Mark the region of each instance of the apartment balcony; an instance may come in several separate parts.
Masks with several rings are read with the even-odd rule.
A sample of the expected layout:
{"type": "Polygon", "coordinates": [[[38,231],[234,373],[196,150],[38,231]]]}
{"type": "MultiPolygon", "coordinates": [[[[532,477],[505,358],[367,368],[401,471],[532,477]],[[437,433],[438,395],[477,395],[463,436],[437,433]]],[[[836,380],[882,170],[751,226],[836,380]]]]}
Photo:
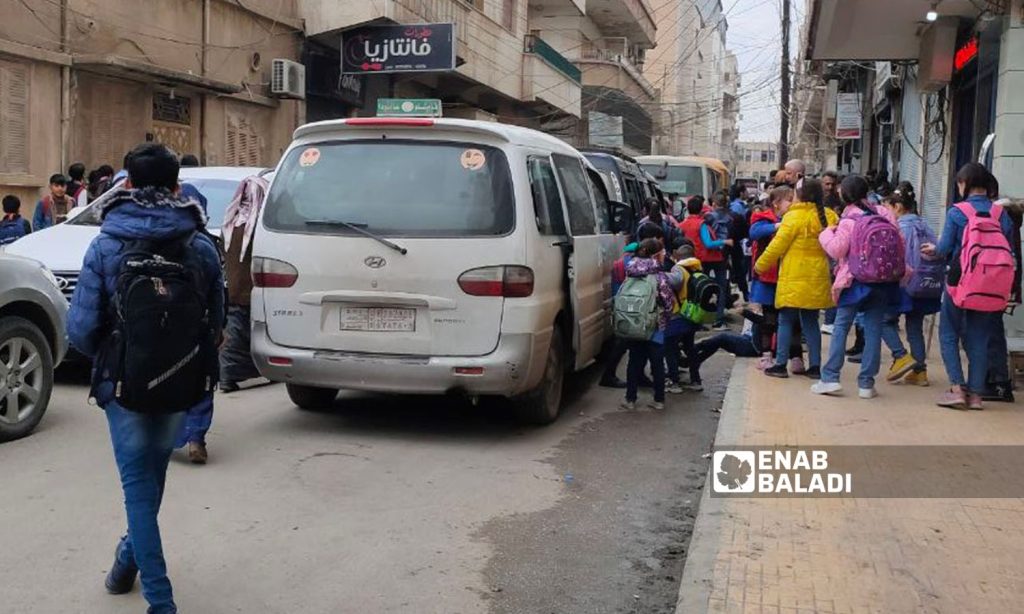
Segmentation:
{"type": "Polygon", "coordinates": [[[538,36],[532,34],[526,36],[523,60],[523,100],[527,102],[537,102],[544,103],[575,117],[581,116],[582,74],[581,69],[538,36]]]}
{"type": "Polygon", "coordinates": [[[607,38],[594,41],[581,47],[579,58],[575,61],[583,71],[583,87],[607,88],[619,90],[641,104],[652,103],[657,99],[657,92],[653,86],[643,75],[636,63],[638,59],[630,54],[630,47],[627,40],[620,38],[607,38]]]}
{"type": "Polygon", "coordinates": [[[648,0],[586,0],[585,10],[587,15],[607,36],[626,37],[634,43],[649,48],[656,44],[656,25],[654,19],[654,12],[648,0]]]}

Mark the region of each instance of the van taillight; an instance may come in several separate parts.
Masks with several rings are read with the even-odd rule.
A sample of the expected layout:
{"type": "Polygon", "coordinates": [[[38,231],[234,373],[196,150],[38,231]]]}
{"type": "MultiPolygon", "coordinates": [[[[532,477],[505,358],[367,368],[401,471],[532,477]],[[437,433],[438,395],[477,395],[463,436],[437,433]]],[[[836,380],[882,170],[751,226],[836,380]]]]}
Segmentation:
{"type": "Polygon", "coordinates": [[[475,296],[490,296],[512,298],[527,297],[532,294],[534,285],[534,276],[532,270],[526,267],[518,266],[496,266],[468,270],[458,278],[459,287],[467,294],[475,296]]]}
{"type": "Polygon", "coordinates": [[[264,288],[290,288],[296,283],[298,276],[298,270],[289,263],[269,258],[253,257],[252,262],[252,280],[255,287],[264,288]]]}

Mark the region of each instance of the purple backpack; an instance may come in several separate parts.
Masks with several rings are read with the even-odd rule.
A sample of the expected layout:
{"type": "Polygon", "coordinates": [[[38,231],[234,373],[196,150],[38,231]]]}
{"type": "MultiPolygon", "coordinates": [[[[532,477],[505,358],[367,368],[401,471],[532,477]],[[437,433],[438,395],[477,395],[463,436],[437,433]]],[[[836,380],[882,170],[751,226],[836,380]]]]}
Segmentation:
{"type": "Polygon", "coordinates": [[[905,274],[906,266],[904,242],[899,229],[886,218],[861,203],[859,206],[865,214],[854,219],[854,226],[851,238],[848,259],[849,269],[854,278],[863,283],[880,283],[899,282],[905,274]]]}
{"type": "Polygon", "coordinates": [[[936,299],[941,297],[945,283],[946,267],[944,259],[925,259],[921,253],[921,245],[925,243],[937,244],[937,240],[935,235],[925,222],[920,217],[909,220],[901,219],[900,224],[906,243],[906,264],[914,270],[905,290],[912,298],[927,299],[936,299]]]}

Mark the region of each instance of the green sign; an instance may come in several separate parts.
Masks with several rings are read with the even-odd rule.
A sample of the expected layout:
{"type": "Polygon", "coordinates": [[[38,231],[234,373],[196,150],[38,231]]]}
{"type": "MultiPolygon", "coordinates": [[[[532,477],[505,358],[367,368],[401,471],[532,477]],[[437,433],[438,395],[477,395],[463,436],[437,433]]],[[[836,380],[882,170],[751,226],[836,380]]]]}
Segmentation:
{"type": "Polygon", "coordinates": [[[377,100],[377,117],[442,117],[442,102],[438,99],[399,99],[383,98],[377,100]]]}

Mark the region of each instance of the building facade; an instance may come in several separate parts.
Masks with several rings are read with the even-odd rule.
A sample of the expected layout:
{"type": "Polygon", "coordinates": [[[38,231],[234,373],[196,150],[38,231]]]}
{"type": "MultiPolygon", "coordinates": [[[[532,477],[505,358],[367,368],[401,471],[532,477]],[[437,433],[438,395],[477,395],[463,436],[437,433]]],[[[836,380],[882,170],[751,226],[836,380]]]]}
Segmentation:
{"type": "Polygon", "coordinates": [[[304,18],[308,40],[306,62],[308,79],[318,85],[308,110],[310,120],[357,115],[373,115],[379,98],[435,98],[443,100],[444,116],[499,121],[541,129],[582,147],[590,143],[617,146],[631,153],[649,153],[653,120],[648,109],[655,92],[639,71],[645,51],[655,44],[655,25],[647,0],[546,0],[385,0],[373,2],[338,2],[334,0],[299,0],[299,14],[304,18]],[[454,23],[457,67],[446,72],[339,76],[339,40],[355,28],[372,23],[420,24],[425,23],[454,23]]]}
{"type": "Polygon", "coordinates": [[[658,45],[645,66],[645,75],[659,90],[659,125],[656,131],[655,146],[657,153],[667,155],[696,155],[731,161],[739,112],[738,88],[739,80],[736,58],[726,48],[727,21],[720,0],[670,0],[657,7],[658,45]]]}
{"type": "Polygon", "coordinates": [[[304,121],[302,101],[273,98],[268,90],[273,58],[299,60],[303,34],[294,0],[251,0],[243,5],[225,0],[49,0],[45,2],[0,1],[0,110],[0,190],[21,196],[24,203],[32,203],[53,173],[65,172],[72,162],[82,162],[90,169],[105,163],[119,169],[125,152],[142,141],[163,142],[180,154],[193,153],[208,165],[272,165],[289,143],[294,128],[304,121]]]}
{"type": "Polygon", "coordinates": [[[778,143],[772,142],[738,141],[735,145],[735,155],[734,178],[748,179],[752,178],[761,182],[769,180],[772,171],[779,168],[783,165],[778,158],[778,143]]]}
{"type": "MultiPolygon", "coordinates": [[[[1024,0],[945,0],[935,8],[939,18],[930,23],[923,19],[929,6],[880,0],[816,0],[810,4],[801,48],[804,79],[798,84],[796,121],[791,139],[796,142],[800,154],[822,168],[837,168],[843,172],[887,171],[891,182],[908,180],[916,187],[922,215],[937,229],[944,223],[947,208],[959,198],[954,183],[955,172],[967,161],[981,161],[999,178],[1002,197],[1024,200],[1024,0]],[[873,35],[862,37],[847,34],[867,30],[873,35]],[[859,101],[859,107],[843,104],[843,100],[859,101]],[[855,129],[855,133],[843,134],[843,127],[855,129]]],[[[1024,320],[1019,316],[1007,321],[1008,330],[1024,335],[1024,320]]]]}

